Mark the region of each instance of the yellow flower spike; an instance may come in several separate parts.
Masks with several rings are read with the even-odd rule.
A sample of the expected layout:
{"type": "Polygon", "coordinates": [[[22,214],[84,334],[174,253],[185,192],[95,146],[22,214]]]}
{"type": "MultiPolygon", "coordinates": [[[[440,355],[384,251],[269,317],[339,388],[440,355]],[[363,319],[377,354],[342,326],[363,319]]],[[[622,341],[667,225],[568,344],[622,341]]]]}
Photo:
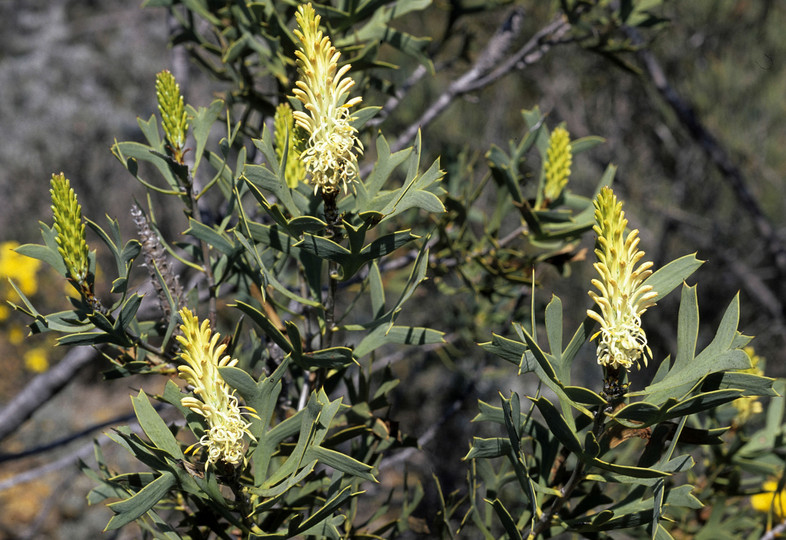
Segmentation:
{"type": "Polygon", "coordinates": [[[188,396],[181,399],[181,404],[205,418],[209,428],[206,434],[198,442],[208,450],[207,465],[221,461],[235,466],[244,460],[243,434],[255,439],[249,430],[251,424],[243,421],[238,400],[220,375],[218,367],[234,366],[238,361],[225,354],[226,344],[218,344],[221,336],[217,333],[213,335],[207,319],[200,324],[198,319],[188,308],[182,308],[179,313],[183,322],[181,327],[182,335],[176,336],[182,347],[181,358],[187,365],[178,367],[179,376],[194,387],[193,394],[197,397],[188,396]]]}
{"type": "Polygon", "coordinates": [[[547,160],[545,164],[545,172],[546,180],[544,188],[544,197],[545,201],[553,201],[557,199],[564,189],[568,182],[570,174],[570,168],[572,164],[572,147],[568,131],[562,126],[558,126],[552,132],[549,139],[549,145],[547,151],[547,160]]]}
{"type": "Polygon", "coordinates": [[[293,189],[297,187],[298,183],[305,178],[305,168],[300,158],[300,153],[297,147],[302,146],[298,132],[303,130],[296,126],[292,109],[288,103],[285,102],[278,105],[274,117],[274,126],[275,148],[279,160],[283,160],[285,149],[287,154],[287,162],[285,168],[284,174],[288,187],[293,189]]]}
{"type": "Polygon", "coordinates": [[[355,84],[351,77],[345,77],[350,68],[348,64],[338,69],[340,54],[319,28],[320,17],[310,3],[299,7],[295,17],[300,28],[293,31],[301,43],[301,48],[295,52],[300,77],[292,94],[303,103],[305,111],[294,111],[295,122],[308,133],[309,137],[301,157],[316,192],[319,188],[326,194],[337,192],[342,186],[346,193],[348,184],[355,180],[358,174],[357,153],[362,153],[363,147],[356,135],[357,131],[350,123],[352,118],[348,110],[362,101],[360,97],[349,99],[349,91],[355,84]]]}
{"type": "Polygon", "coordinates": [[[81,208],[74,192],[64,174],[52,174],[50,191],[54,218],[54,227],[57,232],[56,240],[59,252],[69,273],[69,277],[79,284],[83,290],[87,291],[87,280],[89,269],[88,247],[86,242],[85,227],[82,217],[81,208]]]}
{"type": "Polygon", "coordinates": [[[589,309],[586,314],[602,326],[592,339],[600,336],[597,349],[598,364],[615,369],[624,368],[628,370],[640,358],[646,365],[651,353],[647,344],[646,334],[641,327],[641,315],[655,304],[654,299],[658,294],[649,286],[644,286],[643,282],[651,273],[652,262],[639,263],[645,254],[638,249],[638,231],[634,229],[625,237],[625,229],[627,224],[622,207],[611,189],[605,186],[594,201],[597,239],[595,253],[598,261],[593,265],[601,278],[590,281],[601,293],[590,291],[589,295],[600,309],[600,313],[589,309]]]}
{"type": "Polygon", "coordinates": [[[164,133],[172,151],[175,160],[179,163],[183,163],[184,149],[188,125],[188,121],[179,85],[170,71],[164,70],[156,75],[156,93],[158,104],[158,109],[161,116],[164,133]]]}

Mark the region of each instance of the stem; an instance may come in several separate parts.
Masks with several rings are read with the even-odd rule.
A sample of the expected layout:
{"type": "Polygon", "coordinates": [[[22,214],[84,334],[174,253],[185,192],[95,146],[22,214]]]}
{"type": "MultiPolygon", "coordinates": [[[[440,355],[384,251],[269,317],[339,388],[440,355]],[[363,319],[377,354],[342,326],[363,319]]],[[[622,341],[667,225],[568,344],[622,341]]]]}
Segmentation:
{"type": "MultiPolygon", "coordinates": [[[[210,255],[209,246],[206,241],[200,240],[200,248],[202,253],[203,269],[206,275],[209,294],[208,296],[209,308],[208,316],[211,327],[215,327],[217,307],[216,306],[216,287],[215,280],[210,262],[210,255]]],[[[188,178],[189,185],[186,189],[188,190],[190,206],[188,213],[190,218],[203,224],[199,210],[196,187],[192,176],[189,169],[188,178]]]]}
{"type": "MultiPolygon", "coordinates": [[[[335,323],[335,299],[337,288],[338,263],[329,260],[328,265],[328,277],[329,281],[327,297],[324,304],[324,309],[325,313],[324,317],[325,325],[323,347],[330,347],[332,342],[333,330],[335,323]]],[[[342,235],[339,227],[340,217],[337,210],[336,202],[338,193],[337,191],[327,192],[322,191],[322,195],[324,203],[324,211],[327,224],[327,233],[328,237],[335,242],[340,242],[342,235]]]]}
{"type": "MultiPolygon", "coordinates": [[[[579,461],[576,466],[569,479],[560,491],[560,496],[553,502],[552,506],[548,509],[532,527],[527,536],[527,540],[533,540],[545,531],[550,525],[554,516],[558,513],[584,478],[584,474],[586,466],[584,462],[579,461]]],[[[604,427],[607,406],[603,405],[597,408],[593,425],[592,431],[596,438],[600,437],[604,427]]]]}

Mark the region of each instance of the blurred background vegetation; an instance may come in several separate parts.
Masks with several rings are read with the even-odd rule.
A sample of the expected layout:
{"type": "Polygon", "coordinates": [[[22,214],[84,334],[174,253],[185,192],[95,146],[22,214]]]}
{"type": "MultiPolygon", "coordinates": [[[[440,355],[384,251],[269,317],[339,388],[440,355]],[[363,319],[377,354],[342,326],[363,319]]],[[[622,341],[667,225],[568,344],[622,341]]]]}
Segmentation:
{"type": "MultiPolygon", "coordinates": [[[[619,166],[615,184],[632,227],[641,229],[642,247],[655,265],[694,251],[708,263],[700,271],[701,323],[714,328],[735,291],[742,291],[741,330],[755,336],[756,353],[766,358],[767,375],[785,376],[786,253],[784,249],[786,145],[786,5],[768,0],[671,0],[657,10],[664,22],[639,36],[651,57],[632,51],[609,57],[586,43],[566,43],[552,48],[541,59],[481,90],[464,95],[423,131],[425,162],[441,154],[449,186],[486,174],[485,154],[493,143],[503,148],[526,129],[519,111],[539,105],[552,127],[564,121],[573,138],[599,134],[606,143],[576,158],[571,190],[588,196],[609,162],[619,166]],[[680,115],[659,90],[649,61],[656,60],[677,102],[690,107],[680,115]]],[[[129,227],[129,201],[143,193],[108,150],[114,140],[141,140],[135,117],[148,118],[155,110],[154,77],[162,69],[174,70],[189,103],[205,105],[227,88],[168,45],[171,23],[164,10],[116,0],[7,0],[0,4],[0,267],[3,277],[0,293],[14,300],[4,277],[37,275],[29,292],[56,307],[62,300],[62,286],[32,264],[9,255],[10,242],[38,241],[37,220],[51,222],[48,191],[50,174],[64,170],[78,194],[85,213],[97,221],[105,213],[129,227]]],[[[488,340],[487,329],[507,334],[511,321],[528,314],[528,308],[487,295],[500,309],[480,309],[481,300],[454,278],[435,275],[422,290],[419,311],[408,309],[409,324],[424,323],[447,332],[448,345],[389,359],[402,382],[392,416],[406,433],[418,435],[425,451],[405,455],[411,471],[422,479],[427,496],[419,515],[432,515],[438,507],[435,474],[445,495],[463,487],[467,468],[460,460],[476,427],[468,421],[476,414],[477,401],[517,385],[506,366],[484,354],[474,343],[488,340]],[[452,295],[449,305],[426,301],[444,294],[452,295]]],[[[486,2],[440,0],[423,13],[401,19],[400,27],[417,36],[432,35],[430,48],[437,71],[414,86],[396,116],[383,126],[389,138],[413,122],[450,82],[465,72],[516,3],[525,9],[521,35],[525,40],[551,21],[556,3],[527,0],[486,2]],[[448,5],[465,7],[466,14],[455,21],[447,19],[448,5]],[[477,3],[494,6],[474,12],[477,3]]],[[[87,511],[83,496],[89,483],[68,468],[0,493],[0,536],[81,538],[102,528],[110,514],[104,507],[87,511]],[[33,505],[19,506],[20,493],[33,505]]],[[[94,366],[2,447],[3,455],[44,443],[130,411],[128,380],[117,387],[96,384],[102,366],[94,366]]],[[[59,360],[45,339],[21,340],[24,321],[0,306],[0,405],[8,401],[27,381],[59,360]]],[[[584,316],[591,265],[578,259],[566,270],[585,277],[562,281],[554,270],[537,276],[536,304],[543,306],[554,292],[572,301],[574,323],[584,316]]],[[[647,314],[644,322],[657,359],[672,351],[677,299],[666,299],[662,308],[647,314]]],[[[0,481],[52,457],[20,465],[19,460],[0,465],[0,481]]],[[[383,105],[386,95],[369,91],[365,105],[383,105]]],[[[416,67],[396,57],[403,64],[397,77],[403,79],[416,67]]],[[[166,223],[174,232],[184,229],[181,215],[166,223]]],[[[402,476],[396,461],[382,474],[402,476]]]]}

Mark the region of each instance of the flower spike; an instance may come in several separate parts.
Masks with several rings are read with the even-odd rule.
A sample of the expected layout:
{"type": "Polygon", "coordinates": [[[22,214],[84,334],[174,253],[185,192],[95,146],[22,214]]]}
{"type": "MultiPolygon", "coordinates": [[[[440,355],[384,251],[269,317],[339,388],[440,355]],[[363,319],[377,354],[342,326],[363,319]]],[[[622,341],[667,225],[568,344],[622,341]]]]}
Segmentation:
{"type": "Polygon", "coordinates": [[[188,121],[179,85],[170,71],[164,70],[156,75],[156,92],[159,112],[161,116],[163,129],[174,158],[179,163],[183,164],[184,150],[188,125],[188,121]]]}
{"type": "Polygon", "coordinates": [[[568,131],[562,126],[558,126],[552,132],[549,139],[549,145],[547,151],[547,160],[545,164],[545,175],[546,179],[544,189],[544,198],[546,202],[556,200],[561,194],[568,182],[572,163],[572,147],[568,131]]]}
{"type": "Polygon", "coordinates": [[[54,221],[54,228],[57,232],[56,240],[58,251],[62,258],[68,271],[70,278],[81,288],[87,287],[89,268],[88,247],[86,242],[85,225],[82,219],[82,210],[75,193],[65,175],[61,173],[52,175],[50,191],[54,221]]]}
{"type": "Polygon", "coordinates": [[[301,138],[303,129],[296,125],[292,109],[288,103],[284,102],[278,105],[274,117],[274,133],[276,154],[279,160],[283,160],[285,151],[288,155],[284,173],[287,185],[292,189],[296,188],[300,181],[305,179],[305,169],[298,150],[302,150],[303,142],[301,138]]]}
{"type": "Polygon", "coordinates": [[[218,344],[221,336],[217,333],[213,334],[206,319],[200,324],[198,318],[187,308],[182,308],[179,313],[183,322],[181,327],[182,335],[176,337],[182,347],[181,358],[187,364],[178,367],[179,376],[194,387],[193,393],[195,397],[188,396],[181,399],[181,404],[207,419],[209,429],[199,442],[208,449],[208,459],[206,465],[220,461],[234,465],[241,463],[244,459],[243,438],[244,434],[254,439],[249,430],[250,423],[244,422],[237,399],[221,376],[217,368],[236,365],[237,360],[223,354],[227,344],[218,344]]]}
{"type": "Polygon", "coordinates": [[[310,3],[299,7],[295,17],[300,28],[293,31],[300,41],[300,49],[295,52],[300,77],[293,92],[294,96],[302,102],[305,111],[294,111],[295,122],[308,133],[309,138],[301,157],[316,191],[320,189],[325,194],[336,193],[342,187],[346,193],[347,186],[358,176],[357,153],[362,153],[363,147],[357,136],[357,131],[351,124],[352,118],[348,109],[362,102],[360,97],[349,98],[349,91],[355,84],[354,80],[346,75],[350,68],[348,64],[338,69],[340,54],[319,28],[320,18],[310,3]]]}
{"type": "Polygon", "coordinates": [[[646,366],[650,353],[645,332],[641,327],[641,315],[650,307],[654,306],[657,292],[642,284],[652,272],[652,262],[639,263],[645,254],[638,249],[638,230],[632,230],[626,237],[625,230],[627,223],[622,206],[610,188],[604,187],[594,201],[597,239],[595,253],[598,261],[593,265],[600,277],[591,281],[600,294],[590,290],[589,295],[600,309],[600,313],[589,309],[586,314],[599,323],[601,328],[592,338],[600,337],[597,348],[598,364],[614,369],[623,368],[627,370],[641,358],[646,366]]]}

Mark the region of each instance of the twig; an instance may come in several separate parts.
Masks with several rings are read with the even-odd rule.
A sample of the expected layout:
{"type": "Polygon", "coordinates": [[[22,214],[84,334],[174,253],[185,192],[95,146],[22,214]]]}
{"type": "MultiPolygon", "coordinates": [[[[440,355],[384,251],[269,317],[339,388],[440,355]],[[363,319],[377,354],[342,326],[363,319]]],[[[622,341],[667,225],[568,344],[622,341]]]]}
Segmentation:
{"type": "Polygon", "coordinates": [[[374,118],[367,123],[367,127],[375,128],[385,121],[392,111],[396,109],[402,100],[413,86],[423,78],[428,72],[427,68],[421,64],[414,70],[402,85],[397,88],[393,96],[389,98],[374,118]]]}
{"type": "MultiPolygon", "coordinates": [[[[435,119],[458,97],[472,90],[476,90],[483,86],[477,84],[494,66],[498,65],[511,45],[513,40],[520,30],[524,14],[522,8],[516,8],[508,16],[503,24],[491,39],[486,47],[470,70],[450,84],[447,90],[412,124],[401,134],[391,146],[391,151],[397,151],[405,147],[416,135],[421,128],[429,124],[435,119]]],[[[533,50],[540,44],[533,36],[528,45],[534,41],[533,50]]],[[[495,81],[505,73],[501,73],[498,77],[488,80],[487,85],[495,81]]],[[[509,70],[516,66],[514,62],[509,70]]],[[[536,36],[542,35],[540,31],[536,36]]]]}
{"type": "Polygon", "coordinates": [[[448,408],[443,413],[440,419],[436,422],[420,436],[418,438],[418,446],[409,448],[400,452],[381,462],[379,466],[379,471],[383,470],[410,459],[413,454],[420,451],[423,445],[427,444],[433,439],[448,420],[458,412],[466,399],[472,392],[468,390],[463,397],[454,400],[448,408]]]}
{"type": "MultiPolygon", "coordinates": [[[[90,458],[93,454],[93,440],[81,446],[68,454],[56,460],[49,462],[44,465],[28,470],[6,479],[0,481],[0,492],[11,488],[21,484],[31,482],[47,474],[76,464],[79,459],[84,461],[90,458]]],[[[110,440],[107,435],[103,434],[95,440],[99,445],[103,445],[110,440]]],[[[137,424],[128,425],[133,433],[141,433],[143,429],[137,424]]]]}
{"type": "Polygon", "coordinates": [[[769,532],[762,536],[760,540],[775,540],[781,533],[786,532],[786,521],[783,521],[778,525],[769,531],[769,532]]]}
{"type": "Polygon", "coordinates": [[[734,162],[718,140],[701,121],[692,107],[670,84],[662,68],[653,54],[648,48],[642,46],[643,40],[640,34],[633,28],[624,28],[625,32],[634,44],[640,47],[637,53],[656,89],[672,109],[681,123],[685,126],[691,136],[701,147],[709,158],[716,166],[730,185],[739,201],[739,205],[749,214],[759,234],[765,240],[765,247],[778,271],[779,281],[783,283],[786,278],[786,248],[748,186],[741,170],[734,162]]]}
{"type": "Polygon", "coordinates": [[[75,347],[68,352],[59,363],[45,373],[37,376],[0,411],[0,441],[13,433],[44,404],[66,386],[79,370],[89,362],[96,359],[98,355],[92,347],[75,347]]]}
{"type": "MultiPolygon", "coordinates": [[[[51,451],[90,434],[97,430],[110,426],[134,420],[136,416],[134,412],[130,412],[125,414],[117,416],[109,420],[91,425],[79,431],[44,444],[15,453],[0,454],[0,463],[26,458],[51,451]]],[[[164,403],[159,403],[154,405],[154,409],[159,412],[171,406],[164,403]]]]}

